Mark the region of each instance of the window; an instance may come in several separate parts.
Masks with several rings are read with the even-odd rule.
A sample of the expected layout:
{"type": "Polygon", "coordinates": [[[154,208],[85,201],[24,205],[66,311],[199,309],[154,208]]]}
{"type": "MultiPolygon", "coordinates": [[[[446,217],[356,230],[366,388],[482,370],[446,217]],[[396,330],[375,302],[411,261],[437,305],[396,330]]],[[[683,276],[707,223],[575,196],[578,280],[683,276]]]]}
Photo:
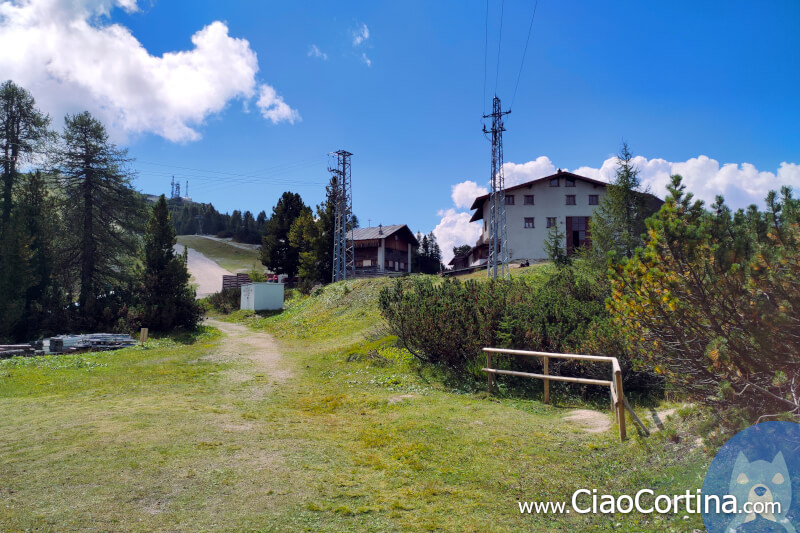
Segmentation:
{"type": "Polygon", "coordinates": [[[367,260],[363,260],[363,267],[368,267],[372,266],[372,264],[371,260],[365,259],[367,260]]]}
{"type": "Polygon", "coordinates": [[[534,205],[534,195],[524,195],[524,205],[534,205]]]}
{"type": "Polygon", "coordinates": [[[565,186],[568,187],[574,187],[576,186],[575,182],[575,178],[574,178],[569,177],[565,178],[565,186]]]}
{"type": "Polygon", "coordinates": [[[576,195],[566,195],[566,205],[576,205],[576,195]]]}
{"type": "Polygon", "coordinates": [[[559,187],[559,178],[555,177],[557,178],[551,178],[550,183],[550,187],[559,187]]]}
{"type": "Polygon", "coordinates": [[[390,260],[388,261],[386,261],[386,263],[389,268],[393,268],[394,266],[394,262],[390,260]]]}
{"type": "Polygon", "coordinates": [[[525,217],[524,222],[524,228],[534,228],[534,218],[532,217],[525,217]]]}
{"type": "Polygon", "coordinates": [[[589,205],[598,205],[599,203],[599,196],[597,195],[589,195],[589,205]]]}
{"type": "Polygon", "coordinates": [[[556,217],[547,217],[547,222],[546,227],[549,228],[556,226],[556,217]]]}
{"type": "Polygon", "coordinates": [[[515,205],[514,196],[515,195],[506,195],[505,198],[505,205],[515,205]]]}

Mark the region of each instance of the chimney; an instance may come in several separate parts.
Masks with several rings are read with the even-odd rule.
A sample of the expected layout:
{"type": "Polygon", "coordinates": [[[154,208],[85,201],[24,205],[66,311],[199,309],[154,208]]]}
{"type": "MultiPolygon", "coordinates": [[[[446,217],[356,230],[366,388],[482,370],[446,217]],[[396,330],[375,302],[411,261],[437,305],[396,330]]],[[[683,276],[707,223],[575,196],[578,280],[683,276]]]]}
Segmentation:
{"type": "Polygon", "coordinates": [[[379,224],[379,228],[377,229],[379,229],[378,233],[379,235],[383,235],[382,226],[382,224],[379,224]]]}
{"type": "Polygon", "coordinates": [[[558,174],[562,173],[562,169],[558,168],[557,172],[558,174]]]}

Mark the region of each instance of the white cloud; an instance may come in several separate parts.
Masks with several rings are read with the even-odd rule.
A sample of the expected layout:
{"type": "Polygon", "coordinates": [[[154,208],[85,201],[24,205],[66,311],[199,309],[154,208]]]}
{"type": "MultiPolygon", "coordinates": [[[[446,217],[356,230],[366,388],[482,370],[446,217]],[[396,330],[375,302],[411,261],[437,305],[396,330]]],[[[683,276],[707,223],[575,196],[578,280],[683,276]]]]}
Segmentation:
{"type": "Polygon", "coordinates": [[[329,59],[327,53],[321,51],[319,47],[315,44],[313,44],[309,47],[308,54],[307,52],[308,57],[312,57],[319,58],[323,60],[329,59]]]}
{"type": "Polygon", "coordinates": [[[459,212],[451,208],[450,209],[439,211],[438,214],[441,218],[440,223],[434,228],[433,232],[441,249],[444,263],[447,264],[453,257],[453,247],[465,244],[474,245],[480,234],[480,224],[469,223],[471,214],[467,212],[459,212]]]}
{"type": "MultiPolygon", "coordinates": [[[[681,162],[670,162],[659,158],[649,159],[639,156],[635,157],[633,161],[640,171],[641,183],[654,194],[662,198],[666,196],[671,174],[680,174],[687,189],[698,198],[710,203],[714,201],[717,195],[722,195],[731,208],[742,208],[751,204],[764,205],[764,199],[770,190],[778,190],[786,184],[796,189],[800,188],[800,165],[792,163],[782,162],[777,172],[761,171],[749,163],[731,163],[721,164],[716,160],[704,155],[681,162]]],[[[616,158],[612,157],[605,160],[600,168],[583,167],[576,169],[574,173],[608,182],[613,178],[616,167],[616,158]]]]}
{"type": "Polygon", "coordinates": [[[365,42],[370,37],[370,33],[367,25],[362,23],[360,27],[352,32],[352,36],[353,38],[352,42],[354,47],[358,46],[365,42]]]}
{"type": "Polygon", "coordinates": [[[508,187],[536,179],[555,173],[556,169],[550,159],[546,156],[541,156],[536,159],[522,164],[517,164],[510,162],[504,163],[503,168],[506,188],[508,187]]]}
{"type": "MultiPolygon", "coordinates": [[[[727,204],[733,208],[743,208],[754,203],[763,207],[765,197],[770,190],[778,190],[785,184],[800,192],[800,164],[782,162],[776,172],[761,171],[749,163],[729,163],[720,165],[718,161],[703,155],[681,162],[670,162],[660,158],[649,159],[637,155],[632,162],[639,168],[641,183],[662,200],[667,194],[666,186],[670,183],[670,175],[681,174],[686,188],[698,198],[711,204],[717,195],[724,195],[727,204]]],[[[445,264],[452,258],[452,247],[464,244],[474,244],[480,234],[481,223],[470,223],[471,213],[460,209],[468,209],[476,197],[487,194],[487,188],[469,180],[451,186],[451,197],[455,207],[439,211],[441,219],[434,232],[441,247],[445,264]]],[[[520,164],[510,162],[504,164],[505,184],[511,186],[553,174],[558,170],[547,156],[541,156],[534,160],[520,164]]],[[[571,171],[576,174],[607,182],[614,178],[617,162],[616,157],[609,157],[599,167],[583,166],[571,171]]]]}
{"type": "Polygon", "coordinates": [[[292,124],[300,119],[299,113],[290,107],[284,102],[283,98],[277,95],[275,89],[268,85],[260,85],[259,97],[256,103],[260,110],[263,117],[275,123],[283,121],[287,121],[292,124]]]}
{"type": "Polygon", "coordinates": [[[363,62],[369,67],[371,67],[372,61],[367,57],[366,53],[362,53],[362,55],[361,57],[363,62]]]}
{"type": "Polygon", "coordinates": [[[452,186],[451,189],[451,195],[454,205],[459,208],[469,208],[477,197],[484,195],[488,193],[488,189],[479,185],[473,181],[468,180],[452,186]]]}
{"type": "MultiPolygon", "coordinates": [[[[102,21],[116,7],[132,13],[138,9],[136,0],[0,0],[0,71],[3,79],[11,79],[31,91],[40,107],[58,118],[65,113],[88,110],[105,122],[114,136],[123,138],[132,133],[152,132],[173,141],[191,141],[201,137],[197,129],[209,115],[219,112],[233,99],[250,99],[256,95],[258,64],[257,57],[247,40],[229,36],[228,27],[222,22],[213,22],[191,36],[193,47],[187,50],[152,56],[125,26],[102,21]]],[[[296,116],[279,105],[266,118],[291,121],[296,116]]]]}

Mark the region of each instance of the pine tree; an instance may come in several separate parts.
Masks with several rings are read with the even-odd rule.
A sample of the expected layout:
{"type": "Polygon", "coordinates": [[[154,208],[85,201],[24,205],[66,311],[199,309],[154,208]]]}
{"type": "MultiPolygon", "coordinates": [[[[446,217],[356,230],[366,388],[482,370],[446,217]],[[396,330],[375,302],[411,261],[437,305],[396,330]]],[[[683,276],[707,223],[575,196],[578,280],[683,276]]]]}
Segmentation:
{"type": "Polygon", "coordinates": [[[131,173],[124,167],[128,162],[125,151],[110,143],[104,126],[87,112],[67,116],[57,159],[65,196],[63,208],[66,224],[70,228],[68,262],[78,273],[79,311],[84,327],[91,327],[98,323],[101,311],[97,304],[98,298],[129,284],[135,255],[145,216],[143,199],[131,186],[131,173]]]}
{"type": "Polygon", "coordinates": [[[558,267],[566,266],[571,263],[571,258],[568,256],[566,248],[564,244],[565,240],[565,234],[560,229],[557,223],[549,228],[547,237],[544,243],[544,249],[549,259],[558,267]]]}
{"type": "Polygon", "coordinates": [[[187,269],[186,257],[177,255],[174,250],[176,239],[176,233],[170,219],[165,196],[161,195],[152,210],[144,240],[144,268],[142,277],[141,296],[143,310],[142,317],[143,325],[155,331],[169,331],[178,327],[191,329],[197,325],[201,315],[201,310],[195,299],[194,291],[189,285],[190,274],[187,269]]]}
{"type": "Polygon", "coordinates": [[[54,332],[60,328],[64,328],[66,320],[64,313],[66,303],[57,279],[60,275],[57,260],[57,249],[59,242],[60,217],[55,198],[50,193],[46,178],[39,170],[24,177],[20,188],[18,205],[16,209],[18,219],[27,236],[30,254],[28,263],[31,281],[26,293],[25,316],[15,337],[20,338],[29,338],[37,335],[42,331],[54,332]]]}
{"type": "Polygon", "coordinates": [[[261,257],[262,263],[277,274],[286,274],[291,278],[297,274],[299,263],[299,250],[291,245],[289,238],[289,231],[295,220],[303,213],[310,210],[303,202],[299,194],[285,191],[274,208],[273,212],[266,224],[266,233],[262,238],[261,257]]]}
{"type": "Polygon", "coordinates": [[[12,198],[15,182],[17,178],[17,165],[22,161],[34,155],[40,145],[48,136],[49,116],[42,114],[35,106],[35,100],[27,90],[18,86],[11,81],[7,81],[0,86],[0,148],[3,152],[2,171],[2,209],[0,219],[0,232],[9,223],[12,209],[12,198]]]}
{"type": "Polygon", "coordinates": [[[633,157],[627,143],[623,143],[617,159],[617,168],[614,180],[606,187],[606,192],[590,221],[592,248],[598,256],[605,257],[610,251],[630,258],[636,248],[642,245],[642,234],[646,231],[645,220],[656,210],[650,208],[639,179],[639,170],[633,162],[633,157]]]}

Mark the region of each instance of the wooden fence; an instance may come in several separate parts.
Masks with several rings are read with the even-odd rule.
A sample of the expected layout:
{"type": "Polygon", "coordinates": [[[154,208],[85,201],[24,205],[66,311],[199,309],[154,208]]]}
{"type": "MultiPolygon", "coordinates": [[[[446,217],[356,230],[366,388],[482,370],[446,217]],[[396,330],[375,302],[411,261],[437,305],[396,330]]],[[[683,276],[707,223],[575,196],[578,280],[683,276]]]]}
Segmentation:
{"type": "Polygon", "coordinates": [[[620,440],[624,441],[626,437],[626,422],[625,413],[627,409],[631,414],[633,419],[646,434],[650,433],[634,413],[624,396],[621,369],[617,358],[604,356],[569,354],[494,348],[488,347],[483,349],[487,357],[487,367],[482,370],[488,374],[489,393],[494,393],[495,375],[507,375],[540,379],[544,379],[544,403],[550,403],[550,381],[557,381],[577,383],[592,385],[607,386],[610,390],[612,410],[618,423],[620,440]],[[611,380],[604,380],[553,375],[549,374],[549,362],[550,358],[552,358],[611,363],[611,380]],[[543,360],[543,374],[495,369],[492,364],[492,354],[539,357],[543,360]]]}

